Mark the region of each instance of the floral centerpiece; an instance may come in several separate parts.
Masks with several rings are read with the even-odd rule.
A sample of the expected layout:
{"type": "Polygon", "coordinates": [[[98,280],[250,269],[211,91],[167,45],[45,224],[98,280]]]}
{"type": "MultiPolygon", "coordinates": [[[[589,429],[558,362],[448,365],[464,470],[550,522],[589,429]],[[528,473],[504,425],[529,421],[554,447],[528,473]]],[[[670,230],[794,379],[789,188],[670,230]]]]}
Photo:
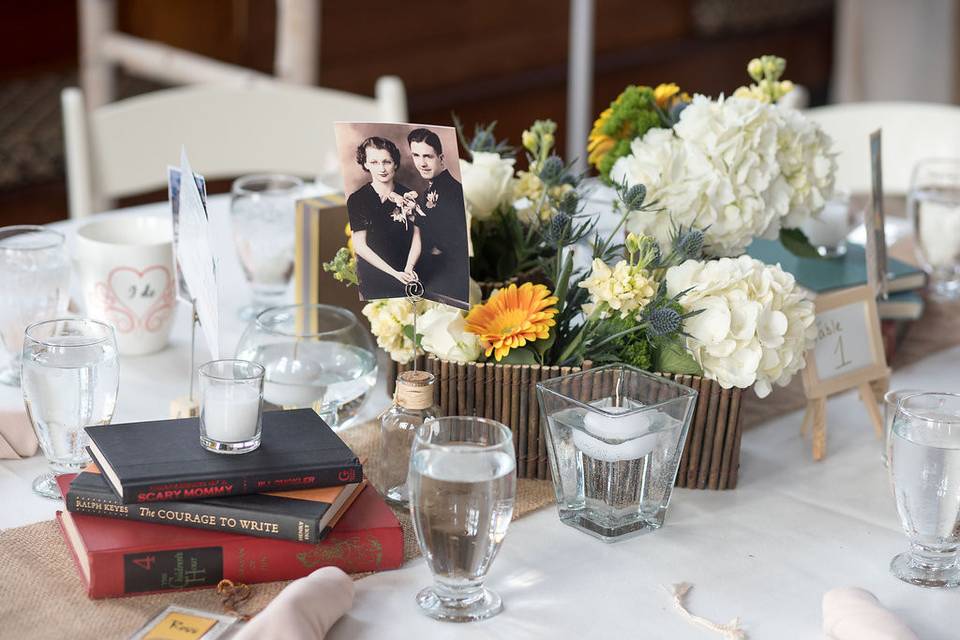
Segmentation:
{"type": "MultiPolygon", "coordinates": [[[[796,111],[777,106],[776,101],[791,85],[780,80],[785,64],[780,58],[766,57],[751,62],[748,69],[756,84],[738,89],[732,97],[715,99],[682,93],[677,86],[629,87],[599,116],[588,144],[589,161],[616,193],[613,230],[599,234],[595,216],[584,213],[588,185],[554,152],[555,123],[537,120],[521,137],[527,168],[518,170],[515,150],[495,138],[493,126],[478,127],[470,141],[460,135],[468,154],[460,163],[472,245],[471,274],[474,280],[498,280],[506,283],[483,298],[477,287],[468,312],[425,301],[385,300],[368,303],[363,311],[380,346],[402,367],[419,354],[469,371],[477,393],[462,391],[450,410],[489,412],[506,422],[536,413],[536,403],[523,402],[519,412],[500,390],[484,404],[483,385],[502,379],[489,371],[514,364],[532,368],[528,379],[535,385],[537,373],[620,361],[648,370],[699,381],[704,409],[717,413],[713,396],[726,393],[718,402],[739,444],[739,392],[750,387],[762,398],[802,369],[815,336],[813,307],[787,272],[740,254],[755,236],[784,234],[795,249],[803,251],[805,239],[793,230],[805,217],[817,214],[832,190],[835,164],[827,135],[796,111]]],[[[324,267],[345,283],[355,283],[354,262],[348,247],[324,267]]]]}

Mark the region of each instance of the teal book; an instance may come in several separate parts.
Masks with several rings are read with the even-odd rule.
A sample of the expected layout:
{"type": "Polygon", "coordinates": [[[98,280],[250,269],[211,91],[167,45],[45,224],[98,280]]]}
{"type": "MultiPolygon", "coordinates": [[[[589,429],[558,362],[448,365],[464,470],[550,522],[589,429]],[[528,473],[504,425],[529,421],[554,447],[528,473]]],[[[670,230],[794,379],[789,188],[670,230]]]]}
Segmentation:
{"type": "MultiPolygon", "coordinates": [[[[798,284],[816,294],[846,288],[867,284],[865,251],[863,246],[849,243],[846,255],[838,258],[804,258],[798,257],[786,250],[780,242],[757,238],[748,246],[747,254],[767,264],[778,264],[786,271],[794,275],[798,284]]],[[[889,292],[911,291],[924,287],[926,280],[926,275],[921,269],[893,258],[888,258],[889,292]]]]}
{"type": "Polygon", "coordinates": [[[922,316],[925,304],[924,299],[917,291],[902,291],[889,294],[887,299],[877,299],[877,305],[878,313],[881,320],[917,320],[922,316]]]}

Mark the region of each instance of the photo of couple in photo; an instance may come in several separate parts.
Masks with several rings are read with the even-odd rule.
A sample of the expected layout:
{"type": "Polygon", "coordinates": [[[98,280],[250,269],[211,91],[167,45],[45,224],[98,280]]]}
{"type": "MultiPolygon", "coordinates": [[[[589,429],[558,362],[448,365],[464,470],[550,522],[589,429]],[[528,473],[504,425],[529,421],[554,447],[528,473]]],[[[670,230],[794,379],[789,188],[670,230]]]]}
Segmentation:
{"type": "Polygon", "coordinates": [[[357,269],[361,298],[365,300],[405,297],[412,292],[427,299],[468,309],[469,267],[466,218],[455,130],[451,127],[374,123],[336,123],[338,149],[342,165],[352,244],[357,260],[357,269]]]}

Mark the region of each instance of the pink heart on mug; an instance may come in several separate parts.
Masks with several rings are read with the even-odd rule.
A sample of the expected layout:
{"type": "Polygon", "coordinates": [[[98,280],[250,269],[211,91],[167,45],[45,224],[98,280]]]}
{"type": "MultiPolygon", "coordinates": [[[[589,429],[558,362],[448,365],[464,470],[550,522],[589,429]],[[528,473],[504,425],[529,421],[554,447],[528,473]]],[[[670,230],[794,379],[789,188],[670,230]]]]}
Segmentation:
{"type": "Polygon", "coordinates": [[[153,265],[141,271],[131,267],[121,266],[110,271],[105,282],[99,282],[94,286],[104,309],[119,332],[128,333],[140,328],[153,332],[158,331],[165,323],[173,311],[174,301],[173,279],[168,267],[160,265],[153,265]]]}

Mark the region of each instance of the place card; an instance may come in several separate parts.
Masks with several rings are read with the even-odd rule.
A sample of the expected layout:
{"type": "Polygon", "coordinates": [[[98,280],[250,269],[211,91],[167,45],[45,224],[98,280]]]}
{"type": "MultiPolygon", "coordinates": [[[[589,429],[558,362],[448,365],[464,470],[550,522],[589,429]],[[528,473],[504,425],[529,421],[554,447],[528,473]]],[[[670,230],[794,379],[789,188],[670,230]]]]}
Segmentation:
{"type": "Polygon", "coordinates": [[[244,624],[239,619],[229,615],[219,614],[182,606],[170,605],[153,617],[139,630],[131,636],[129,640],[214,640],[225,636],[244,624]]]}

